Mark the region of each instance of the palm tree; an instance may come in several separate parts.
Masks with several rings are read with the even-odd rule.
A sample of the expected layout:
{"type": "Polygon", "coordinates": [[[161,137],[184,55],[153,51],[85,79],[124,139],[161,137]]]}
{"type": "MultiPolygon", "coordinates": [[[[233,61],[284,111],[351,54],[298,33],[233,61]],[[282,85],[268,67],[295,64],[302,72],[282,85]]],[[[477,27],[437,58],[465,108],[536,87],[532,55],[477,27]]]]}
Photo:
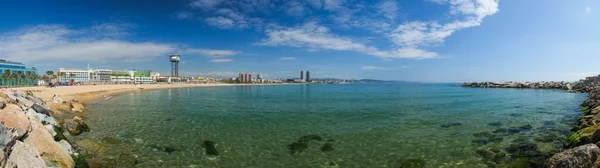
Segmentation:
{"type": "Polygon", "coordinates": [[[27,76],[26,74],[27,84],[30,85],[31,85],[33,80],[32,76],[33,78],[33,72],[32,71],[28,71],[26,72],[27,76]]]}
{"type": "Polygon", "coordinates": [[[16,75],[18,76],[16,77],[18,82],[18,86],[21,86],[22,82],[23,78],[24,80],[24,75],[22,71],[17,71],[16,75]]]}
{"type": "Polygon", "coordinates": [[[11,71],[7,69],[8,70],[4,70],[3,74],[2,72],[3,85],[5,86],[9,86],[8,82],[7,82],[10,77],[11,73],[11,71]]]}
{"type": "Polygon", "coordinates": [[[46,74],[48,79],[48,83],[50,83],[52,78],[54,77],[54,71],[46,71],[46,74]]]}
{"type": "Polygon", "coordinates": [[[11,77],[11,83],[14,84],[15,84],[15,80],[18,78],[18,74],[14,73],[12,73],[10,77],[11,77]]]}
{"type": "MultiPolygon", "coordinates": [[[[59,72],[58,74],[59,78],[61,78],[67,75],[66,72],[59,72]]],[[[60,80],[59,79],[59,81],[60,81],[60,80]]]]}
{"type": "Polygon", "coordinates": [[[46,75],[44,75],[40,77],[40,79],[45,81],[49,83],[49,77],[46,75]]]}

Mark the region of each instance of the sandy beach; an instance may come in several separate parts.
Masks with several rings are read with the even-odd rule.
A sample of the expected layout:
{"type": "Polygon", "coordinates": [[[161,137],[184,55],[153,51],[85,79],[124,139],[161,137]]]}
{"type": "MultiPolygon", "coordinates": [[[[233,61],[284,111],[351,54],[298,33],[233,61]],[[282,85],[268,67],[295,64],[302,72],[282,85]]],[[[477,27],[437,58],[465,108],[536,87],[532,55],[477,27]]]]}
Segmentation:
{"type": "Polygon", "coordinates": [[[200,87],[229,86],[254,85],[260,85],[258,84],[145,84],[141,85],[125,84],[120,84],[118,85],[93,85],[71,86],[48,87],[44,86],[16,88],[16,90],[31,91],[33,92],[35,96],[40,98],[47,102],[50,102],[54,95],[60,96],[65,100],[71,100],[75,99],[82,102],[90,102],[95,100],[104,98],[104,96],[113,96],[122,93],[126,92],[146,90],[163,89],[177,88],[200,87]]]}

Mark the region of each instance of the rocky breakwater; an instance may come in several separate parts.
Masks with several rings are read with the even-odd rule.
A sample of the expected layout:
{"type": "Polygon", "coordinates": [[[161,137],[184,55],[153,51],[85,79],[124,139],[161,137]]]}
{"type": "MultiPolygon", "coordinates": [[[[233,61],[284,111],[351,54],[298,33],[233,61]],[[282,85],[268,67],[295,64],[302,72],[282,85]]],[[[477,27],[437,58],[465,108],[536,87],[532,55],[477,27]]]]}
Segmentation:
{"type": "Polygon", "coordinates": [[[581,82],[563,82],[565,81],[555,82],[550,81],[548,82],[469,82],[463,83],[462,87],[472,87],[495,88],[518,88],[541,89],[556,89],[576,91],[587,91],[591,90],[590,86],[586,86],[581,82]]]}
{"type": "Polygon", "coordinates": [[[582,104],[583,112],[583,116],[579,118],[577,126],[571,130],[571,132],[563,145],[565,150],[554,155],[549,162],[549,167],[556,168],[600,168],[600,148],[598,147],[600,144],[600,87],[596,86],[587,88],[591,90],[588,97],[582,104]]]}
{"type": "MultiPolygon", "coordinates": [[[[49,167],[60,167],[64,168],[81,167],[89,167],[87,163],[76,146],[68,140],[63,131],[65,127],[61,125],[61,121],[54,117],[55,114],[45,102],[29,93],[21,91],[4,90],[0,92],[0,167],[34,167],[38,168],[49,167]]],[[[79,127],[84,122],[79,119],[76,123],[79,127]]]]}

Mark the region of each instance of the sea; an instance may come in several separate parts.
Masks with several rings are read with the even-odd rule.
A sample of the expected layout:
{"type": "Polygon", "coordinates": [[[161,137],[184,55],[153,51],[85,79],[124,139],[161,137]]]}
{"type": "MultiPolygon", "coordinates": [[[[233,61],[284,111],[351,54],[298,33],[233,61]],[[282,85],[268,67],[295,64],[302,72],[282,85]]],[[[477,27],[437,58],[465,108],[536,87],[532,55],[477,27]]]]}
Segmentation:
{"type": "Polygon", "coordinates": [[[587,94],[550,90],[491,88],[465,88],[452,84],[292,84],[284,85],[226,86],[151,90],[125,93],[106,100],[87,105],[85,120],[93,131],[72,138],[85,152],[87,161],[96,165],[116,164],[124,154],[135,158],[135,167],[268,168],[331,168],[466,167],[543,167],[544,162],[553,154],[561,150],[570,129],[575,126],[582,110],[580,106],[587,94]]]}

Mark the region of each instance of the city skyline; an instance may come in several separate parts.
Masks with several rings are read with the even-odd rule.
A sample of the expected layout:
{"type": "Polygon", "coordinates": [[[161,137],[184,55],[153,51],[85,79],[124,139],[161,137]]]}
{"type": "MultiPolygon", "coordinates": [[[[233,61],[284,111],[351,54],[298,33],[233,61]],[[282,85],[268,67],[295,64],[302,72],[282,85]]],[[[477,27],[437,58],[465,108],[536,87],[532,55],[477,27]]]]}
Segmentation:
{"type": "Polygon", "coordinates": [[[7,9],[0,12],[3,22],[0,28],[0,58],[24,63],[41,71],[55,70],[61,67],[84,68],[89,64],[99,68],[122,69],[151,69],[162,74],[169,74],[170,66],[166,57],[172,54],[181,54],[180,76],[235,77],[238,72],[258,73],[267,78],[288,78],[296,76],[296,69],[311,69],[312,74],[321,78],[393,80],[423,82],[508,81],[572,81],[600,73],[594,62],[600,61],[600,52],[596,48],[600,42],[600,23],[594,21],[600,16],[596,10],[600,5],[599,1],[584,0],[580,1],[511,1],[483,0],[479,1],[433,0],[399,1],[387,0],[363,2],[350,0],[332,1],[285,1],[269,0],[227,1],[182,0],[170,1],[150,1],[143,4],[113,0],[84,2],[68,0],[46,1],[35,0],[28,2],[0,2],[7,9]]]}

